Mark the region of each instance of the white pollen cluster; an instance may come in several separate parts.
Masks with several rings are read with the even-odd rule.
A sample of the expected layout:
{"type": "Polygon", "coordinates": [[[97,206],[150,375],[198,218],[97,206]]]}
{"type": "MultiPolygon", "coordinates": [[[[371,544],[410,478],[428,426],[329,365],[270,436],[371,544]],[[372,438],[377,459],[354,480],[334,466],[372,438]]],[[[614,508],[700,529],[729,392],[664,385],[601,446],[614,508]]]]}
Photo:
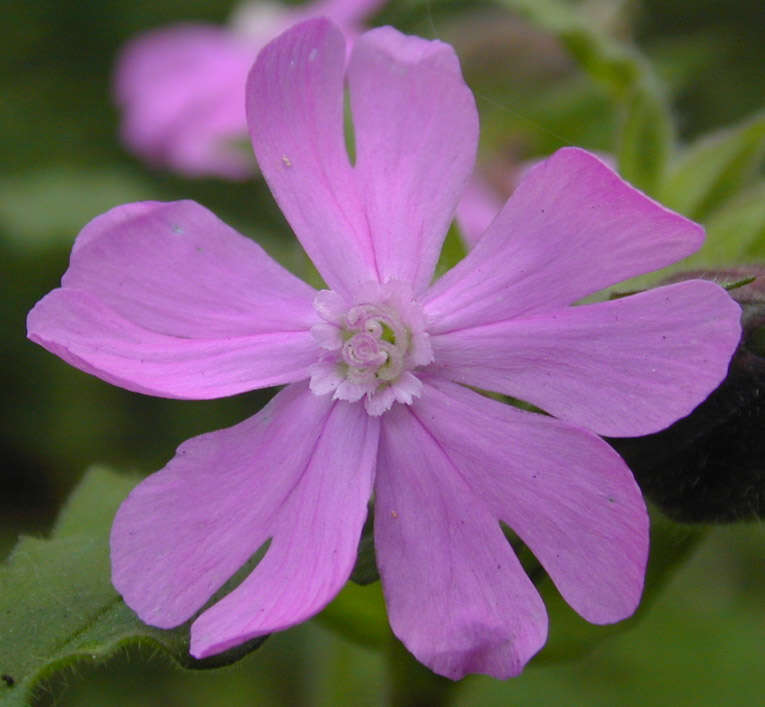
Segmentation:
{"type": "Polygon", "coordinates": [[[324,351],[319,361],[312,366],[310,388],[315,395],[332,394],[334,399],[356,402],[363,398],[366,411],[371,415],[378,416],[390,409],[394,402],[409,404],[421,394],[422,384],[412,371],[433,362],[433,355],[421,307],[416,301],[409,286],[396,280],[384,284],[372,283],[361,288],[352,303],[329,289],[319,292],[313,304],[322,321],[312,328],[312,334],[324,351]]]}

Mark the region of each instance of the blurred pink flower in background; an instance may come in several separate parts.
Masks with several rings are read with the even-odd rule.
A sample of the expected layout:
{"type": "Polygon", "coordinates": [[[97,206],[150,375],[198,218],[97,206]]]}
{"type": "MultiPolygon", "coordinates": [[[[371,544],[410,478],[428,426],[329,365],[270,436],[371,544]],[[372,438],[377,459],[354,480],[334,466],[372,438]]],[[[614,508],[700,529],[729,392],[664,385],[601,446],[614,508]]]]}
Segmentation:
{"type": "Polygon", "coordinates": [[[382,5],[386,0],[315,0],[299,6],[288,6],[273,2],[248,2],[235,9],[228,26],[188,23],[151,30],[136,37],[126,44],[118,57],[114,80],[114,97],[122,112],[121,136],[125,146],[152,165],[170,169],[190,177],[211,176],[237,180],[251,176],[257,169],[248,145],[245,109],[245,80],[257,54],[264,45],[291,25],[312,17],[325,16],[335,21],[351,40],[362,28],[362,21],[382,5]]]}
{"type": "Polygon", "coordinates": [[[342,32],[325,20],[312,20],[293,28],[262,50],[247,80],[247,112],[255,156],[278,204],[329,288],[318,292],[278,265],[262,249],[194,202],[127,204],[94,219],[78,236],[62,286],[43,298],[28,316],[29,337],[76,367],[133,391],[185,399],[221,397],[267,386],[286,385],[264,409],[238,425],[187,440],[167,466],[138,485],[120,507],[112,529],[112,580],[126,602],[147,623],[166,628],[186,622],[270,538],[264,559],[241,584],[193,620],[190,652],[202,658],[310,618],[331,601],[350,576],[372,493],[376,555],[391,628],[412,653],[434,671],[455,679],[474,671],[504,678],[518,674],[547,639],[545,605],[499,526],[502,520],[526,543],[568,603],[589,622],[610,623],[631,615],[641,598],[648,547],[648,519],[641,493],[624,461],[597,435],[636,436],[659,430],[687,414],[721,382],[739,338],[739,308],[721,287],[705,281],[688,281],[597,304],[570,306],[592,292],[679,260],[703,242],[702,227],[646,198],[589,152],[565,148],[530,169],[470,254],[432,283],[443,240],[474,163],[478,137],[478,113],[451,46],[379,28],[359,37],[347,62],[342,32]],[[350,164],[342,126],[346,84],[354,122],[357,161],[350,164]],[[486,397],[477,388],[526,400],[550,414],[531,413],[486,397]]]}

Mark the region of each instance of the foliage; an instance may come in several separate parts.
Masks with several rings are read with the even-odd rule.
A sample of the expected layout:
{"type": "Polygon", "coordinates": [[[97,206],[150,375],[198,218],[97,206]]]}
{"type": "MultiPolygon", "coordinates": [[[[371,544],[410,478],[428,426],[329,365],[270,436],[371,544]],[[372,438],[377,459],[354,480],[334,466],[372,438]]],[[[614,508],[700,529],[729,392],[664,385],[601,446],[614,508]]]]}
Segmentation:
{"type": "Polygon", "coordinates": [[[127,648],[136,647],[145,652],[163,652],[184,668],[197,669],[221,666],[236,660],[260,644],[261,640],[212,659],[197,661],[188,654],[188,625],[167,631],[145,626],[124,603],[110,584],[108,538],[112,518],[119,504],[138,479],[101,468],[89,470],[61,513],[49,539],[26,537],[21,539],[0,571],[0,631],[4,638],[0,647],[0,671],[5,676],[0,687],[0,705],[26,705],[36,689],[47,678],[78,663],[98,663],[127,648]]]}

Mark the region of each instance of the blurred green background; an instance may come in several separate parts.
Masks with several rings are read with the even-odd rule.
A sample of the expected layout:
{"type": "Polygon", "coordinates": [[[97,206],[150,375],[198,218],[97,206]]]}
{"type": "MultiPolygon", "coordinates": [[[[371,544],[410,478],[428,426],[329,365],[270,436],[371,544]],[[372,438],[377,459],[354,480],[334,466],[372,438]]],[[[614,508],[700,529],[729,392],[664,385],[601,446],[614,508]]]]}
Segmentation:
{"type": "MultiPolygon", "coordinates": [[[[40,297],[60,282],[74,237],[85,222],[115,204],[142,199],[193,198],[263,245],[280,260],[299,272],[306,266],[263,181],[188,180],[146,167],[122,148],[117,137],[118,115],[110,99],[110,73],[119,45],[139,31],[181,20],[225,21],[232,4],[218,0],[111,0],[105,3],[41,0],[6,4],[0,32],[0,267],[2,271],[2,424],[0,428],[4,472],[0,502],[0,550],[5,556],[20,533],[45,535],[57,511],[86,468],[95,462],[145,475],[165,464],[178,444],[190,436],[235,423],[259,408],[270,394],[260,392],[209,402],[164,401],[121,391],[75,370],[24,339],[26,313],[40,297]]],[[[469,677],[455,689],[459,705],[702,705],[751,705],[761,702],[765,657],[765,533],[761,525],[715,528],[638,626],[601,644],[591,654],[559,666],[530,666],[522,677],[504,683],[469,677]]],[[[476,92],[482,120],[481,161],[485,165],[529,159],[570,143],[612,154],[622,129],[619,96],[579,66],[552,31],[492,3],[391,1],[375,18],[375,23],[393,23],[402,30],[453,42],[462,58],[466,79],[476,92]]],[[[67,705],[384,705],[390,690],[385,658],[311,623],[273,637],[243,662],[218,673],[179,673],[160,657],[130,652],[95,669],[68,671],[52,683],[40,702],[67,705]]],[[[765,38],[761,1],[665,0],[621,2],[593,1],[567,4],[587,23],[618,43],[634,44],[648,57],[667,94],[679,145],[762,110],[765,91],[765,38]]]]}

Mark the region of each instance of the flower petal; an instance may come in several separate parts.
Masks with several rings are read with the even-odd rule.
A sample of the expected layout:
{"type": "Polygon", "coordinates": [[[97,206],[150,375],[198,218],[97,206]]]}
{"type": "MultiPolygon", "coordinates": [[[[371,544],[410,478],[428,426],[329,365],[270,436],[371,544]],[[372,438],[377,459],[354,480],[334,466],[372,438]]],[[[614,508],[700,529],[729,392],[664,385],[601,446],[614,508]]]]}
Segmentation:
{"type": "Polygon", "coordinates": [[[171,397],[210,398],[305,378],[319,351],[309,329],[318,319],[312,307],[313,289],[283,269],[252,241],[236,233],[207,210],[193,202],[145,203],[117,207],[89,223],[77,239],[61,288],[52,292],[37,304],[28,317],[29,337],[76,367],[132,390],[171,397]]]}
{"type": "Polygon", "coordinates": [[[348,69],[349,90],[355,131],[357,160],[355,170],[364,204],[366,218],[374,243],[378,273],[382,282],[395,279],[410,283],[417,294],[430,283],[441,246],[461,193],[473,168],[478,138],[478,117],[473,96],[462,78],[457,57],[449,44],[404,35],[389,26],[366,32],[354,45],[348,69]]]}
{"type": "Polygon", "coordinates": [[[589,622],[612,623],[632,615],[641,597],[648,547],[648,518],[642,496],[628,468],[614,450],[593,434],[547,416],[526,412],[481,396],[458,385],[436,378],[426,380],[424,393],[412,409],[476,495],[530,547],[567,602],[589,622]]]}
{"type": "MultiPolygon", "coordinates": [[[[254,616],[268,631],[302,618],[307,611],[317,611],[337,591],[352,569],[371,484],[378,425],[356,408],[309,394],[305,385],[295,384],[282,391],[257,415],[233,427],[187,440],[165,468],[146,479],[128,496],[117,513],[112,530],[112,580],[119,593],[147,624],[170,628],[189,619],[235,571],[270,537],[274,538],[268,552],[251,577],[261,576],[270,565],[272,582],[285,582],[272,593],[267,589],[238,610],[235,623],[226,629],[218,622],[200,637],[197,630],[195,655],[217,652],[209,642],[215,630],[224,631],[229,646],[248,639],[243,635],[254,616]],[[329,484],[326,473],[341,477],[329,484]],[[200,639],[209,650],[199,650],[200,639]],[[277,559],[282,568],[272,568],[277,559]]],[[[218,605],[226,609],[246,585],[242,586],[218,605]]],[[[215,609],[202,616],[216,616],[222,609],[215,609]]]]}
{"type": "Polygon", "coordinates": [[[378,280],[372,246],[345,145],[343,129],[343,87],[345,67],[345,42],[339,30],[326,19],[306,21],[292,28],[273,41],[262,50],[248,77],[246,95],[248,123],[258,164],[284,214],[307,252],[331,289],[348,296],[363,283],[378,280]]]}
{"type": "Polygon", "coordinates": [[[132,150],[154,164],[171,167],[189,176],[212,175],[235,179],[245,178],[254,170],[254,161],[245,151],[236,147],[233,140],[247,135],[244,101],[244,87],[247,74],[263,41],[247,43],[230,31],[215,26],[188,24],[143,33],[129,42],[120,54],[115,75],[115,97],[123,112],[121,131],[124,142],[132,150]]]}
{"type": "Polygon", "coordinates": [[[259,453],[257,463],[250,470],[252,491],[258,495],[268,490],[264,473],[292,479],[289,496],[279,508],[268,531],[273,540],[263,560],[242,584],[198,618],[191,628],[191,654],[200,658],[220,652],[252,638],[283,629],[305,620],[320,611],[345,584],[355,564],[360,536],[365,519],[375,471],[380,422],[366,414],[361,406],[336,401],[319,420],[311,409],[324,410],[330,397],[311,396],[311,403],[303,402],[304,410],[282,417],[281,428],[290,426],[315,441],[308,456],[297,456],[290,445],[292,433],[275,427],[274,457],[265,461],[259,453]]]}
{"type": "Polygon", "coordinates": [[[445,377],[467,384],[503,393],[531,402],[552,415],[602,434],[612,436],[635,436],[656,432],[690,413],[724,378],[740,336],[740,308],[721,287],[697,279],[606,302],[565,308],[553,313],[449,332],[431,339],[435,357],[445,377]]]}
{"type": "Polygon", "coordinates": [[[456,680],[468,673],[485,673],[501,679],[516,675],[545,642],[547,621],[543,603],[519,563],[485,500],[476,496],[463,475],[429,430],[434,421],[413,412],[420,404],[419,400],[412,408],[397,404],[382,419],[379,462],[375,486],[375,546],[392,631],[421,662],[440,674],[456,680]]]}
{"type": "Polygon", "coordinates": [[[703,228],[656,203],[625,182],[598,158],[578,148],[564,148],[528,171],[505,206],[470,254],[433,286],[425,298],[425,308],[433,323],[431,333],[497,322],[512,317],[559,309],[599,290],[633,276],[664,267],[699,249],[703,238],[703,228]]]}

